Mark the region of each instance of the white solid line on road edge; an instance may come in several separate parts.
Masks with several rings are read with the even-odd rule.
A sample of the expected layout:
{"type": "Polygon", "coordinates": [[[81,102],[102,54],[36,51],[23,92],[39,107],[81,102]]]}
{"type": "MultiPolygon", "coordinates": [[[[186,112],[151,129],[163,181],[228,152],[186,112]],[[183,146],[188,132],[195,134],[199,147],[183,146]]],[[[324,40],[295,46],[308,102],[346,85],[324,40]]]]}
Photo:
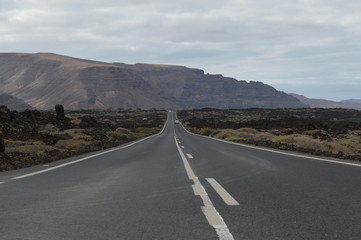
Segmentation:
{"type": "Polygon", "coordinates": [[[124,146],[118,147],[102,152],[86,157],[76,160],[66,163],[49,168],[31,173],[15,177],[14,177],[10,179],[18,180],[16,179],[21,179],[32,176],[36,175],[50,171],[60,168],[70,165],[87,160],[95,157],[109,153],[115,151],[127,148],[153,137],[157,136],[162,134],[165,128],[168,123],[169,118],[169,114],[168,113],[166,122],[164,125],[161,131],[158,133],[157,134],[146,137],[134,142],[124,146]]]}
{"type": "MultiPolygon", "coordinates": [[[[218,213],[201,183],[194,173],[189,163],[177,142],[175,138],[176,145],[184,165],[188,176],[190,180],[193,180],[194,184],[192,187],[195,195],[199,195],[202,199],[204,206],[200,207],[210,225],[214,228],[220,240],[234,240],[233,236],[230,232],[228,228],[220,214],[218,213]]],[[[175,130],[174,133],[175,135],[175,130]]]]}
{"type": "Polygon", "coordinates": [[[209,183],[219,195],[224,201],[226,204],[232,206],[236,206],[240,204],[223,188],[214,178],[206,178],[206,179],[209,183]]]}
{"type": "Polygon", "coordinates": [[[189,159],[193,159],[193,156],[190,154],[186,154],[189,159]]]}
{"type": "Polygon", "coordinates": [[[271,149],[264,148],[260,147],[254,146],[238,143],[215,138],[207,136],[198,135],[188,131],[183,125],[182,123],[181,125],[186,132],[192,135],[193,135],[210,139],[230,144],[259,150],[266,151],[279,154],[297,157],[327,162],[339,164],[354,166],[361,167],[361,164],[347,162],[341,161],[332,160],[318,157],[307,156],[299,154],[284,152],[271,149]]]}

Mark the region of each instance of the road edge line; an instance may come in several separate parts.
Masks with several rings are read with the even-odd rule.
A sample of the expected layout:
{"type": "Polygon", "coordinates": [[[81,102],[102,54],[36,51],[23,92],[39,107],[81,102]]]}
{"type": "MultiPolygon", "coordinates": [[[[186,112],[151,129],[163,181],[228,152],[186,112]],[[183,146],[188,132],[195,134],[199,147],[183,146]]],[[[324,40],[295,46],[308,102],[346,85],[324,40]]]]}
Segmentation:
{"type": "Polygon", "coordinates": [[[284,152],[272,149],[270,149],[254,146],[229,141],[221,139],[211,137],[207,136],[204,136],[190,132],[184,127],[182,123],[181,124],[182,128],[189,134],[217,141],[221,142],[238,146],[260,150],[279,154],[297,157],[315,160],[320,161],[333,163],[347,165],[352,166],[361,167],[361,164],[346,162],[343,160],[338,161],[334,160],[317,157],[301,155],[301,154],[292,153],[284,152]]]}

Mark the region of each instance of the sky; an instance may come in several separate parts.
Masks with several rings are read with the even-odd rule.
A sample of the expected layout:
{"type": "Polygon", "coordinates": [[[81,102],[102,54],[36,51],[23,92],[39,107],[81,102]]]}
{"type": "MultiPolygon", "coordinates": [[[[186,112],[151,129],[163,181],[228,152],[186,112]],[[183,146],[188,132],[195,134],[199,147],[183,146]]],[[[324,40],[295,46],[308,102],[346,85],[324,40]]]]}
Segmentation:
{"type": "Polygon", "coordinates": [[[361,0],[221,0],[181,0],[177,1],[161,0],[60,0],[0,0],[0,52],[21,52],[25,53],[50,52],[75,57],[109,62],[173,64],[202,69],[207,73],[220,74],[240,80],[259,81],[270,85],[281,91],[301,94],[311,98],[322,98],[332,100],[361,99],[361,0]]]}

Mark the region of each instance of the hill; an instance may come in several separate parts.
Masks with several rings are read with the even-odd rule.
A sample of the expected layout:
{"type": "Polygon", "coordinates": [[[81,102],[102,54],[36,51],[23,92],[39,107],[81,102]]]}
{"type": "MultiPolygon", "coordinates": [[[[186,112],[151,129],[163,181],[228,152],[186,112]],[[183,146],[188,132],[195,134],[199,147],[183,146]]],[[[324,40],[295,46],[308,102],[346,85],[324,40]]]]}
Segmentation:
{"type": "Polygon", "coordinates": [[[322,99],[318,99],[308,98],[302,95],[294,94],[290,94],[293,96],[298,99],[303,103],[308,105],[312,108],[337,108],[352,109],[361,110],[361,100],[357,99],[353,99],[340,101],[333,101],[322,99]]]}
{"type": "Polygon", "coordinates": [[[6,94],[0,94],[0,105],[4,105],[8,107],[9,109],[14,110],[20,110],[31,109],[33,108],[22,100],[10,95],[6,94]]]}
{"type": "Polygon", "coordinates": [[[48,53],[27,54],[17,53],[1,53],[0,58],[0,87],[2,92],[24,100],[28,104],[39,109],[52,109],[56,103],[63,104],[66,109],[74,109],[140,108],[144,109],[159,108],[202,108],[206,107],[227,108],[248,108],[252,107],[273,108],[298,108],[307,106],[297,99],[270,86],[259,82],[253,82],[239,81],[219,75],[204,74],[203,70],[189,68],[181,66],[146,64],[139,64],[131,65],[120,63],[107,63],[80,59],[48,53]]]}

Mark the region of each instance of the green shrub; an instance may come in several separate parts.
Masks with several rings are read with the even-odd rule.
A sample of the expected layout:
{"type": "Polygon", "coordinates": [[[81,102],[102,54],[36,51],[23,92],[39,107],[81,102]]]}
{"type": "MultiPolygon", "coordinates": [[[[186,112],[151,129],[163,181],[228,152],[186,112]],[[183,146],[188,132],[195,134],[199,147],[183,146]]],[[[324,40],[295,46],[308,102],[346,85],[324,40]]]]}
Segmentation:
{"type": "Polygon", "coordinates": [[[201,128],[199,132],[200,135],[206,136],[210,136],[212,134],[213,130],[209,128],[201,128]]]}

